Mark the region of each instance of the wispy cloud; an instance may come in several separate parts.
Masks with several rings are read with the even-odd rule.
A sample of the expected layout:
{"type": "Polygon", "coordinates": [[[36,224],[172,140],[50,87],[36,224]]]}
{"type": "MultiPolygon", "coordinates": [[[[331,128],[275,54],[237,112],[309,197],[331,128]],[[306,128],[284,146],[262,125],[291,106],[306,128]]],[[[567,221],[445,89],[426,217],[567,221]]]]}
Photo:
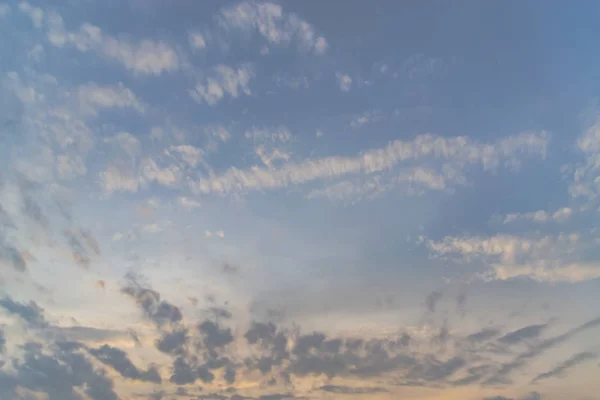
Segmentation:
{"type": "Polygon", "coordinates": [[[421,135],[410,141],[395,140],[385,147],[368,150],[356,157],[329,157],[317,159],[311,159],[298,163],[288,163],[277,169],[268,169],[257,167],[246,170],[232,168],[219,176],[208,178],[201,178],[192,184],[192,189],[198,194],[274,189],[303,184],[324,179],[338,178],[353,174],[369,174],[388,170],[403,162],[409,162],[421,159],[432,159],[450,162],[460,167],[470,164],[480,164],[486,169],[497,168],[502,161],[506,164],[515,163],[519,154],[544,156],[546,146],[546,134],[540,134],[526,134],[501,140],[494,144],[481,144],[462,137],[448,139],[431,135],[421,135]]]}
{"type": "Polygon", "coordinates": [[[50,12],[46,19],[48,41],[54,46],[61,47],[69,45],[82,52],[93,51],[106,58],[120,63],[127,69],[139,75],[159,75],[163,73],[176,71],[180,69],[183,63],[182,58],[174,48],[164,41],[156,41],[148,39],[133,42],[123,39],[118,39],[106,34],[97,26],[84,22],[77,31],[71,32],[66,30],[63,19],[58,13],[50,12]]]}
{"type": "Polygon", "coordinates": [[[214,73],[204,80],[198,83],[194,89],[189,92],[193,99],[200,103],[206,102],[209,106],[214,106],[226,96],[230,96],[232,98],[236,98],[242,95],[251,96],[251,90],[249,84],[254,75],[252,67],[247,65],[235,68],[225,65],[219,65],[214,68],[214,73]]]}
{"type": "Polygon", "coordinates": [[[505,280],[522,277],[542,282],[578,282],[600,277],[600,269],[596,263],[578,259],[578,255],[585,248],[594,245],[586,237],[576,233],[566,234],[561,234],[557,236],[545,236],[541,237],[529,236],[497,235],[489,237],[446,237],[439,242],[427,241],[427,245],[435,256],[450,257],[458,256],[459,260],[470,262],[479,262],[483,263],[484,270],[477,275],[484,280],[505,280]]]}

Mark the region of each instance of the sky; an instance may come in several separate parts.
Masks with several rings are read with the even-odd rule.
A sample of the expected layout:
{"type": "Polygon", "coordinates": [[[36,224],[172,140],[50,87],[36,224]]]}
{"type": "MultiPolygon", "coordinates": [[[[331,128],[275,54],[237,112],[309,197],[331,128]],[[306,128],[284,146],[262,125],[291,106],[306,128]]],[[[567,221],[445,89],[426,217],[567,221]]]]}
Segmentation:
{"type": "Polygon", "coordinates": [[[0,3],[0,399],[19,400],[302,399],[595,400],[600,389],[600,76],[598,2],[526,1],[283,1],[33,0],[0,3]]]}

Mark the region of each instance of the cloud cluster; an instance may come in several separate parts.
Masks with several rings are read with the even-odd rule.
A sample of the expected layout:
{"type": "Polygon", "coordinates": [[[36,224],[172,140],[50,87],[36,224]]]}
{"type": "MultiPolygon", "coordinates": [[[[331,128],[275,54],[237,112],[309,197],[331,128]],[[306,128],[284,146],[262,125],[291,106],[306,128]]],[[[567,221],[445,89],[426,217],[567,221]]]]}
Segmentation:
{"type": "Polygon", "coordinates": [[[270,44],[281,47],[286,47],[292,44],[296,45],[300,51],[313,53],[319,55],[324,54],[328,47],[327,39],[317,34],[314,27],[294,13],[285,12],[279,4],[267,2],[244,1],[236,5],[222,10],[220,17],[221,24],[227,29],[233,29],[240,30],[248,34],[256,32],[270,44]]]}
{"type": "Polygon", "coordinates": [[[251,90],[249,86],[250,80],[255,76],[251,66],[245,65],[235,68],[225,65],[219,65],[214,68],[214,73],[208,76],[205,81],[197,83],[196,87],[190,91],[191,97],[199,103],[205,102],[210,106],[214,106],[226,96],[230,96],[232,98],[236,98],[242,95],[251,96],[251,90]]]}

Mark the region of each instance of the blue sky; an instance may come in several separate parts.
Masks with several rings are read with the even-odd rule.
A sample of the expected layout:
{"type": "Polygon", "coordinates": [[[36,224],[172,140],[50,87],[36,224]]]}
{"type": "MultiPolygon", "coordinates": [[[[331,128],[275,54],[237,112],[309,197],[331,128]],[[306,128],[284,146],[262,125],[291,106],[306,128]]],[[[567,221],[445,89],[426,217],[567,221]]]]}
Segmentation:
{"type": "Polygon", "coordinates": [[[557,1],[501,2],[379,1],[279,2],[84,0],[0,3],[0,310],[0,397],[10,399],[356,399],[589,400],[598,394],[600,270],[600,125],[598,97],[600,72],[596,49],[598,3],[581,1],[576,7],[557,1]]]}

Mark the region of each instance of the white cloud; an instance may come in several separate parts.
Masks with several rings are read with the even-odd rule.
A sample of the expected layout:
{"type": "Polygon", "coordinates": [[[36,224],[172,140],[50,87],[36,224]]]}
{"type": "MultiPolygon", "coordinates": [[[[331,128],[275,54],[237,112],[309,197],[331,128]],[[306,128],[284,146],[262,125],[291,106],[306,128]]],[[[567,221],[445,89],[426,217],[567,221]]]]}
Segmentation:
{"type": "Polygon", "coordinates": [[[528,220],[539,223],[551,221],[559,222],[563,222],[567,220],[573,215],[573,211],[570,207],[564,207],[553,212],[550,212],[542,210],[534,211],[536,212],[520,213],[511,213],[506,215],[503,222],[505,224],[519,220],[528,220]]]}
{"type": "Polygon", "coordinates": [[[169,151],[172,152],[177,153],[181,159],[191,167],[195,167],[203,161],[204,155],[203,150],[198,148],[191,145],[177,145],[169,147],[169,151]]]}
{"type": "Polygon", "coordinates": [[[99,173],[99,178],[100,184],[104,192],[108,194],[121,191],[137,192],[140,186],[140,181],[134,169],[120,163],[116,163],[107,166],[105,170],[99,173]]]}
{"type": "Polygon", "coordinates": [[[326,198],[331,201],[349,202],[353,203],[365,199],[372,199],[381,195],[390,190],[401,188],[404,195],[417,196],[424,194],[428,190],[446,190],[449,183],[458,184],[463,184],[462,180],[458,177],[454,177],[446,173],[444,177],[445,169],[441,174],[432,169],[428,168],[417,167],[402,172],[397,175],[390,178],[382,175],[377,175],[369,177],[365,179],[345,180],[325,187],[320,189],[315,189],[309,192],[308,198],[326,198]]]}
{"type": "Polygon", "coordinates": [[[30,17],[35,27],[39,29],[42,25],[44,13],[42,9],[35,7],[31,6],[28,2],[19,2],[19,9],[30,17]]]}
{"type": "Polygon", "coordinates": [[[555,265],[556,264],[541,262],[533,265],[517,266],[495,266],[492,273],[483,278],[490,280],[496,279],[499,280],[505,280],[522,277],[526,277],[541,282],[557,283],[560,282],[575,283],[600,278],[600,264],[594,263],[579,263],[555,265]]]}
{"type": "Polygon", "coordinates": [[[318,189],[314,189],[308,193],[307,198],[311,199],[320,198],[325,198],[334,202],[349,202],[353,203],[365,198],[370,199],[377,197],[388,190],[388,185],[384,184],[380,176],[366,178],[363,182],[355,182],[346,180],[318,189]]]}
{"type": "Polygon", "coordinates": [[[226,142],[231,138],[231,134],[229,132],[225,127],[221,126],[217,126],[207,130],[207,133],[211,136],[217,138],[222,142],[226,142]]]}
{"type": "Polygon", "coordinates": [[[22,102],[26,104],[31,104],[36,103],[43,102],[44,96],[38,92],[35,88],[31,86],[22,80],[18,73],[11,71],[5,74],[7,75],[2,79],[2,85],[8,88],[12,89],[17,98],[22,102]]]}
{"type": "Polygon", "coordinates": [[[323,37],[318,37],[315,42],[315,53],[320,55],[325,53],[326,52],[328,48],[328,44],[325,38],[323,37]]]}
{"type": "Polygon", "coordinates": [[[576,282],[600,277],[600,265],[578,260],[578,256],[586,248],[594,245],[578,233],[562,234],[555,236],[529,237],[506,235],[499,235],[488,237],[446,237],[441,241],[424,241],[435,256],[453,258],[463,262],[470,262],[477,261],[482,262],[486,270],[477,276],[485,280],[504,280],[519,277],[525,277],[544,282],[576,282]]]}
{"type": "Polygon", "coordinates": [[[402,174],[397,177],[395,181],[402,182],[407,182],[411,184],[415,184],[434,190],[442,190],[446,188],[446,178],[443,176],[435,172],[434,170],[425,168],[415,168],[406,173],[402,174]]]}
{"type": "Polygon", "coordinates": [[[147,233],[159,233],[163,231],[163,227],[157,224],[146,224],[141,227],[142,232],[147,233]]]}
{"type": "Polygon", "coordinates": [[[591,201],[597,198],[600,194],[600,119],[584,132],[578,140],[577,145],[578,149],[584,154],[584,161],[575,170],[569,189],[571,196],[575,198],[581,197],[586,198],[591,201]]]}
{"type": "Polygon", "coordinates": [[[105,169],[99,173],[99,179],[100,185],[104,192],[108,194],[121,191],[137,192],[140,188],[144,187],[153,182],[166,187],[172,187],[178,184],[182,178],[182,172],[178,166],[174,165],[169,165],[164,168],[160,166],[151,158],[144,158],[137,168],[133,163],[117,162],[107,165],[105,169]]]}
{"type": "Polygon", "coordinates": [[[42,45],[38,43],[31,48],[27,54],[29,58],[37,62],[41,60],[44,53],[44,49],[42,45]]]}
{"type": "Polygon", "coordinates": [[[281,127],[271,130],[264,128],[259,128],[253,127],[253,128],[245,132],[245,137],[252,140],[254,145],[254,152],[264,165],[270,168],[274,167],[274,162],[279,161],[289,162],[292,153],[287,152],[282,146],[290,141],[294,135],[285,127],[281,127]]]}
{"type": "Polygon", "coordinates": [[[140,167],[141,175],[145,182],[151,182],[155,181],[162,186],[170,187],[179,183],[182,177],[182,173],[179,167],[175,165],[170,165],[163,168],[157,165],[157,164],[152,158],[145,158],[142,162],[140,167]]]}
{"type": "Polygon", "coordinates": [[[295,43],[302,52],[312,52],[317,55],[324,54],[329,46],[324,37],[317,35],[313,26],[293,13],[286,13],[280,5],[269,2],[260,3],[253,1],[245,1],[234,6],[224,9],[221,14],[221,23],[227,29],[238,29],[249,34],[257,32],[272,45],[287,47],[295,43]]]}
{"type": "Polygon", "coordinates": [[[132,158],[138,157],[141,153],[141,144],[139,140],[135,136],[128,132],[120,132],[113,137],[105,139],[105,141],[111,143],[115,143],[126,153],[132,158]]]}
{"type": "Polygon", "coordinates": [[[197,49],[202,49],[206,48],[206,41],[204,36],[200,33],[190,33],[189,36],[189,41],[192,48],[197,49]]]}
{"type": "Polygon", "coordinates": [[[87,169],[82,158],[77,155],[58,155],[56,162],[56,167],[57,173],[60,179],[67,180],[71,180],[79,176],[85,175],[87,173],[87,169]]]}
{"type": "Polygon", "coordinates": [[[377,121],[381,119],[381,114],[378,110],[371,111],[365,112],[359,115],[354,117],[350,122],[350,127],[354,129],[358,129],[369,123],[377,121]]]}
{"type": "Polygon", "coordinates": [[[223,230],[212,232],[208,230],[205,230],[204,234],[206,235],[204,236],[208,238],[213,237],[217,237],[223,239],[225,236],[225,234],[223,230]]]}
{"type": "Polygon", "coordinates": [[[289,161],[291,154],[276,148],[268,151],[264,145],[260,145],[255,147],[255,153],[260,159],[264,165],[270,168],[273,167],[273,163],[276,161],[289,161]]]}
{"type": "Polygon", "coordinates": [[[284,143],[290,141],[293,135],[286,127],[279,127],[273,130],[271,130],[264,128],[258,128],[254,127],[245,132],[245,138],[252,139],[254,143],[273,142],[280,142],[284,143]]]}
{"type": "Polygon", "coordinates": [[[177,202],[180,206],[189,211],[193,209],[201,206],[201,203],[192,199],[185,197],[182,196],[177,198],[177,202]]]}
{"type": "Polygon", "coordinates": [[[89,83],[78,87],[75,94],[76,105],[81,113],[85,116],[96,116],[100,110],[112,108],[132,108],[139,112],[144,112],[144,108],[141,103],[133,92],[122,84],[107,86],[100,86],[94,83],[89,83]]]}
{"type": "Polygon", "coordinates": [[[253,69],[249,66],[245,65],[235,69],[225,65],[220,65],[214,68],[214,74],[201,83],[198,83],[194,89],[190,91],[191,97],[199,103],[205,102],[211,106],[215,105],[227,95],[233,98],[236,98],[243,94],[249,96],[251,92],[249,85],[250,80],[254,77],[253,69]]]}
{"type": "Polygon", "coordinates": [[[351,88],[352,82],[352,78],[348,75],[346,74],[336,73],[336,78],[340,89],[344,92],[348,92],[351,88]]]}
{"type": "Polygon", "coordinates": [[[317,180],[337,178],[352,174],[370,174],[391,169],[401,162],[406,162],[424,158],[447,160],[453,164],[449,170],[456,171],[468,164],[480,164],[486,169],[496,169],[502,162],[508,164],[522,154],[545,156],[547,137],[543,131],[539,134],[528,133],[499,140],[493,144],[482,144],[463,137],[446,138],[428,134],[418,136],[410,142],[397,140],[382,148],[371,149],[356,157],[345,157],[335,156],[316,159],[309,159],[299,163],[288,163],[279,168],[266,168],[254,167],[244,170],[232,168],[220,175],[202,178],[192,184],[192,189],[197,193],[223,193],[282,188],[291,185],[303,184],[317,180]]]}
{"type": "Polygon", "coordinates": [[[79,31],[69,32],[65,29],[62,17],[55,13],[50,13],[47,19],[48,30],[47,34],[49,42],[54,46],[61,47],[69,44],[82,52],[93,51],[105,57],[119,62],[127,69],[141,75],[159,75],[164,72],[172,72],[180,69],[182,64],[181,56],[170,45],[163,41],[144,40],[134,43],[124,40],[120,40],[108,35],[104,34],[100,28],[88,23],[81,24],[79,31]]]}

